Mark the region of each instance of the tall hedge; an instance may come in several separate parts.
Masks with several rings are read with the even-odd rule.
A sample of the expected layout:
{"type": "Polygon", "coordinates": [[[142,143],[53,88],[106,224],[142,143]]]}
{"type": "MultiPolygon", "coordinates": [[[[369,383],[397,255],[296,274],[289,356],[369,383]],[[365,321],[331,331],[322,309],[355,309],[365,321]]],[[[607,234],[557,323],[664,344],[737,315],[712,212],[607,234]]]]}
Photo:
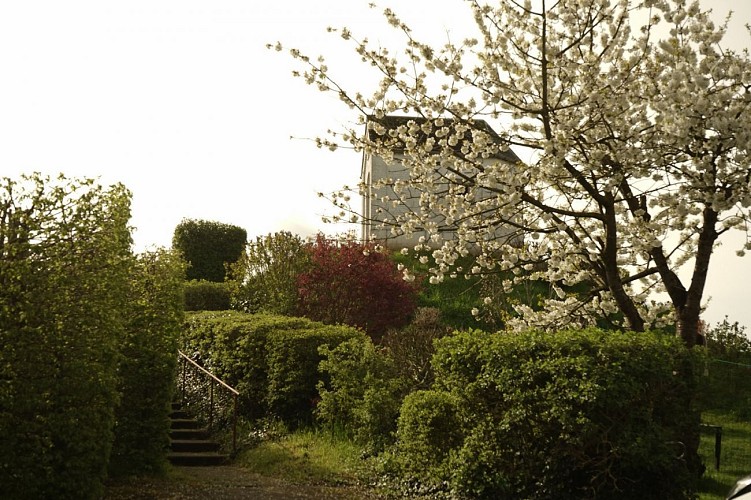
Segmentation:
{"type": "Polygon", "coordinates": [[[105,189],[90,180],[76,181],[60,178],[55,180],[35,175],[18,180],[0,179],[0,437],[0,497],[17,499],[34,498],[80,499],[101,497],[111,446],[117,390],[118,339],[123,336],[128,298],[128,276],[131,263],[129,219],[130,193],[120,184],[105,189]]]}
{"type": "Polygon", "coordinates": [[[362,332],[351,327],[323,325],[307,319],[267,314],[248,314],[235,311],[201,312],[188,314],[181,344],[187,354],[192,355],[218,376],[237,389],[240,393],[241,410],[245,417],[258,418],[272,415],[293,424],[311,419],[317,383],[320,377],[318,370],[319,357],[318,346],[326,345],[335,346],[349,338],[363,336],[362,332]]]}
{"type": "Polygon", "coordinates": [[[175,227],[172,243],[173,249],[180,252],[189,265],[186,276],[188,280],[205,280],[215,282],[221,282],[225,280],[227,266],[238,261],[244,250],[247,238],[246,230],[237,226],[213,221],[189,219],[184,219],[175,227]]]}
{"type": "Polygon", "coordinates": [[[130,310],[125,334],[119,339],[120,359],[118,370],[121,399],[116,411],[115,437],[110,464],[110,475],[161,472],[166,464],[166,455],[169,445],[169,419],[170,405],[173,398],[177,345],[184,321],[183,303],[184,263],[176,253],[162,250],[139,254],[131,273],[129,295],[130,310]]]}
{"type": "Polygon", "coordinates": [[[566,499],[599,498],[625,499],[642,498],[679,499],[692,497],[700,465],[696,452],[699,419],[692,406],[694,380],[690,375],[690,352],[674,337],[648,333],[619,333],[590,330],[552,333],[488,334],[473,331],[440,339],[434,361],[436,376],[435,393],[413,396],[403,405],[398,432],[401,456],[407,469],[417,463],[414,474],[446,480],[458,494],[474,498],[547,498],[566,499]],[[463,423],[451,436],[458,443],[448,450],[443,445],[432,454],[426,452],[438,435],[429,426],[452,427],[454,421],[463,423]],[[435,413],[438,400],[446,412],[457,412],[439,418],[435,413]]]}

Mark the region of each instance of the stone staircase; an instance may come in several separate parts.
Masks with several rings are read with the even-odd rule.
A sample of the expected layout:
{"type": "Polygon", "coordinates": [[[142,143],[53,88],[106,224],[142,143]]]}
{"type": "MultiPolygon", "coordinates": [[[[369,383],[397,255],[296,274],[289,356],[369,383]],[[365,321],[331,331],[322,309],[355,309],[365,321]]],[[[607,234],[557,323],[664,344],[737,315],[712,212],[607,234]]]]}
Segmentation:
{"type": "Polygon", "coordinates": [[[188,415],[181,407],[179,403],[172,403],[170,439],[171,443],[171,449],[167,456],[172,465],[189,466],[208,466],[221,465],[227,462],[229,456],[219,453],[219,444],[210,439],[207,429],[200,427],[199,423],[188,415]]]}

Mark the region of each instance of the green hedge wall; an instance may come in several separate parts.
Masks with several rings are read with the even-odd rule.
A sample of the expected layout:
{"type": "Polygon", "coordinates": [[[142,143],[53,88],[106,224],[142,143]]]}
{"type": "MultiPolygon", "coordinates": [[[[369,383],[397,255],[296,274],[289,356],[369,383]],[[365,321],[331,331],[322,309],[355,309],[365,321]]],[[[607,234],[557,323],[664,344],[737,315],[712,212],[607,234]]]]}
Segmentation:
{"type": "Polygon", "coordinates": [[[319,379],[318,366],[320,359],[318,347],[324,345],[335,346],[347,339],[364,335],[360,331],[350,327],[325,325],[305,319],[267,314],[248,314],[235,311],[197,312],[188,314],[181,342],[183,350],[189,355],[200,355],[200,360],[205,366],[240,392],[241,413],[246,417],[257,418],[273,415],[293,425],[311,419],[317,383],[319,379]]]}
{"type": "Polygon", "coordinates": [[[456,493],[473,498],[547,498],[568,499],[591,498],[692,498],[698,474],[698,415],[691,409],[694,385],[689,351],[675,337],[646,333],[620,333],[589,330],[552,333],[487,334],[478,331],[453,335],[440,340],[433,361],[436,372],[436,393],[413,394],[401,409],[398,445],[404,464],[420,464],[423,478],[447,480],[456,493]],[[436,432],[461,421],[460,443],[450,449],[437,448],[433,455],[425,451],[436,447],[436,432]],[[441,404],[449,414],[439,418],[433,412],[441,404]],[[437,400],[427,405],[428,396],[437,400]]]}
{"type": "Polygon", "coordinates": [[[230,294],[227,283],[212,282],[204,280],[190,280],[185,283],[185,292],[184,296],[185,302],[185,311],[217,311],[230,309],[230,294]]]}
{"type": "Polygon", "coordinates": [[[0,178],[0,497],[18,499],[84,499],[101,497],[111,448],[115,406],[118,398],[117,384],[118,340],[124,334],[128,303],[128,279],[131,262],[129,220],[130,193],[121,185],[104,188],[90,180],[74,181],[61,177],[54,180],[35,175],[16,181],[0,178]]]}
{"type": "Polygon", "coordinates": [[[110,475],[156,473],[164,470],[169,442],[169,419],[170,405],[173,398],[177,343],[184,321],[183,303],[184,263],[176,253],[161,250],[140,255],[134,264],[130,280],[130,298],[131,310],[125,334],[120,340],[119,387],[121,399],[116,411],[115,437],[110,464],[110,475]]]}

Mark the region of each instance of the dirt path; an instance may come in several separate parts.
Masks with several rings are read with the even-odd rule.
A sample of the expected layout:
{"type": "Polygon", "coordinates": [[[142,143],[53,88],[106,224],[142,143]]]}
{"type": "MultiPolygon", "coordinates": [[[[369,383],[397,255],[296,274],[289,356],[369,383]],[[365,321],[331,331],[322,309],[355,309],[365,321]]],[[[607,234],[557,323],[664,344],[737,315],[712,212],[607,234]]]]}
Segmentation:
{"type": "Polygon", "coordinates": [[[256,474],[235,466],[222,466],[218,467],[173,467],[174,473],[165,478],[133,478],[114,482],[107,487],[104,500],[224,500],[245,499],[268,500],[299,499],[322,499],[326,500],[343,499],[378,499],[374,494],[352,487],[341,487],[291,484],[256,474]]]}

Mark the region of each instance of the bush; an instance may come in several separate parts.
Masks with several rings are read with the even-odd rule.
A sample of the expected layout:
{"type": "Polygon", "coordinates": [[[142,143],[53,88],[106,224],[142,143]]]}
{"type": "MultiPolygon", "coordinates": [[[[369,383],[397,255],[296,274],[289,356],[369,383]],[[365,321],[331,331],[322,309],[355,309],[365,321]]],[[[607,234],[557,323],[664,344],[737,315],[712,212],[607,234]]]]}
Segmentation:
{"type": "Polygon", "coordinates": [[[234,311],[192,313],[188,316],[182,339],[183,350],[189,354],[200,353],[201,362],[214,373],[239,391],[242,415],[252,419],[262,418],[273,412],[295,424],[298,420],[311,418],[296,410],[305,407],[311,412],[311,394],[317,383],[318,346],[330,342],[337,343],[345,338],[359,336],[363,334],[351,328],[325,326],[307,319],[266,314],[248,314],[234,311]],[[295,395],[295,399],[283,402],[283,395],[295,395]],[[287,361],[284,356],[292,356],[287,361]]]}
{"type": "MultiPolygon", "coordinates": [[[[440,339],[434,361],[436,389],[450,394],[458,403],[442,402],[451,413],[458,407],[463,441],[449,450],[436,448],[436,457],[450,456],[444,478],[458,494],[475,498],[691,498],[698,475],[698,415],[690,408],[693,390],[690,353],[676,337],[644,333],[618,333],[588,330],[554,333],[487,334],[480,332],[469,332],[440,339]]],[[[419,427],[398,442],[405,462],[424,462],[434,445],[430,424],[423,430],[419,427]]],[[[405,423],[414,414],[427,411],[422,404],[418,409],[406,409],[405,423]]],[[[430,465],[441,465],[436,459],[430,465]]]]}
{"type": "Polygon", "coordinates": [[[184,219],[175,227],[172,243],[173,249],[178,250],[189,265],[186,275],[188,280],[204,280],[222,283],[225,279],[227,266],[236,262],[242,254],[247,238],[247,231],[237,226],[213,221],[184,219]]]}
{"type": "Polygon", "coordinates": [[[61,177],[55,181],[35,175],[20,180],[0,179],[0,436],[0,497],[17,499],[34,498],[76,499],[101,497],[111,448],[115,406],[117,401],[117,341],[123,336],[128,309],[128,273],[132,262],[130,233],[128,227],[130,194],[121,184],[104,189],[90,180],[72,181],[61,177]]]}
{"type": "Polygon", "coordinates": [[[177,341],[184,322],[183,301],[184,263],[176,254],[165,251],[157,251],[139,255],[131,274],[130,299],[131,309],[125,335],[120,339],[119,388],[121,399],[116,411],[116,421],[110,469],[110,474],[133,474],[161,472],[167,463],[166,454],[169,447],[169,411],[173,397],[176,363],[177,341]]]}
{"type": "Polygon", "coordinates": [[[278,330],[270,332],[267,338],[268,390],[266,400],[271,415],[295,426],[302,423],[311,423],[313,411],[318,399],[317,383],[320,378],[318,369],[321,358],[318,348],[333,348],[348,339],[360,337],[362,333],[349,327],[316,324],[311,322],[308,328],[293,331],[285,330],[278,330]]]}
{"type": "Polygon", "coordinates": [[[429,479],[451,477],[449,457],[461,446],[463,440],[458,399],[450,393],[443,391],[418,391],[410,394],[404,399],[398,422],[398,435],[399,443],[397,454],[405,459],[402,461],[404,470],[410,475],[422,476],[429,479]]]}
{"type": "Polygon", "coordinates": [[[705,335],[705,346],[699,349],[705,357],[701,369],[704,374],[701,378],[699,403],[703,409],[721,409],[729,412],[741,419],[751,419],[751,340],[745,335],[745,328],[737,323],[730,323],[726,317],[722,322],[717,323],[714,327],[706,330],[705,335]]]}
{"type": "Polygon", "coordinates": [[[339,242],[332,241],[319,234],[311,249],[311,269],[300,275],[298,280],[299,313],[308,318],[328,324],[346,324],[361,328],[377,341],[390,329],[402,327],[408,323],[416,307],[417,287],[412,283],[406,282],[387,254],[377,251],[375,246],[369,244],[365,245],[353,241],[339,242]]]}
{"type": "Polygon", "coordinates": [[[283,315],[296,315],[298,308],[298,292],[297,281],[299,275],[308,270],[310,261],[309,244],[298,236],[288,232],[280,232],[261,237],[248,244],[241,258],[232,267],[230,284],[233,308],[247,312],[256,312],[263,311],[283,315]]]}
{"type": "Polygon", "coordinates": [[[202,280],[192,280],[185,283],[184,302],[184,309],[187,311],[217,311],[230,309],[230,296],[227,284],[202,280]]]}
{"type": "Polygon", "coordinates": [[[440,310],[433,308],[418,308],[410,324],[401,330],[390,330],[383,339],[382,343],[389,351],[401,376],[410,383],[412,390],[427,389],[432,385],[434,376],[431,364],[431,359],[435,351],[434,342],[451,332],[449,328],[442,323],[440,310]]]}
{"type": "Polygon", "coordinates": [[[319,369],[328,380],[319,382],[318,389],[321,398],[316,411],[316,416],[320,422],[332,428],[340,428],[371,452],[379,451],[393,442],[400,405],[408,387],[403,378],[399,377],[394,361],[387,352],[375,346],[369,337],[364,336],[352,338],[331,349],[330,345],[319,348],[322,358],[319,369]]]}

